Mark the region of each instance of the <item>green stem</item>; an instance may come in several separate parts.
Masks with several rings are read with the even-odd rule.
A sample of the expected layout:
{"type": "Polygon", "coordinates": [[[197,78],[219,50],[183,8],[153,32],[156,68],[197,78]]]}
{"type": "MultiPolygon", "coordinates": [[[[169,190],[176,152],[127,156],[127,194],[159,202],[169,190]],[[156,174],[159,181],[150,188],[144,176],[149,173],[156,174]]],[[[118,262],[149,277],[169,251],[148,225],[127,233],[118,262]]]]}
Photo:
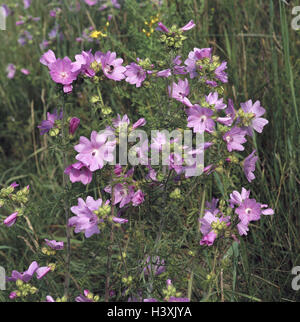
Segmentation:
{"type": "Polygon", "coordinates": [[[64,168],[65,170],[67,166],[67,160],[66,141],[65,124],[66,120],[65,101],[65,97],[63,97],[62,114],[63,112],[62,127],[62,138],[63,160],[63,191],[64,189],[63,199],[65,216],[66,228],[67,243],[66,252],[66,267],[65,278],[64,291],[64,295],[67,299],[69,297],[70,275],[70,268],[71,254],[70,233],[70,229],[68,225],[69,214],[69,210],[68,201],[66,197],[67,188],[67,184],[66,175],[64,172],[64,168]]]}

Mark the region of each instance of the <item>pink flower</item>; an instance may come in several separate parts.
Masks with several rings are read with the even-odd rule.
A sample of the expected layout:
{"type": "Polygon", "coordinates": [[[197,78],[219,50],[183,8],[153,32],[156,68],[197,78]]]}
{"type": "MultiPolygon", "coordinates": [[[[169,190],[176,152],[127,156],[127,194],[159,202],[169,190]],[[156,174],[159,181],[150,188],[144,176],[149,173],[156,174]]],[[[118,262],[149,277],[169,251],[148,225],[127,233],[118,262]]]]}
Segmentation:
{"type": "Polygon", "coordinates": [[[77,297],[75,299],[76,302],[93,302],[93,300],[89,298],[88,297],[88,296],[91,292],[88,290],[84,290],[84,295],[81,294],[77,297]]]}
{"type": "Polygon", "coordinates": [[[190,30],[196,26],[196,25],[193,20],[190,20],[184,27],[180,28],[180,30],[185,31],[186,31],[190,30]]]}
{"type": "Polygon", "coordinates": [[[141,87],[141,86],[143,82],[146,78],[147,72],[139,65],[135,63],[131,63],[131,64],[126,66],[126,69],[125,74],[126,78],[125,81],[133,85],[136,85],[136,87],[141,87]]]}
{"type": "Polygon", "coordinates": [[[200,229],[201,233],[205,236],[200,240],[200,245],[205,245],[209,246],[213,245],[214,242],[217,237],[217,233],[212,229],[212,223],[214,222],[218,222],[218,221],[227,223],[227,225],[229,225],[230,217],[217,217],[216,215],[218,212],[213,213],[207,210],[205,213],[204,217],[199,219],[199,221],[201,225],[200,229]]]}
{"type": "Polygon", "coordinates": [[[241,107],[244,112],[247,113],[253,113],[254,118],[253,119],[250,126],[247,129],[247,134],[251,136],[253,135],[253,130],[254,130],[259,133],[262,133],[264,126],[269,123],[267,119],[260,117],[265,113],[265,109],[260,105],[260,101],[256,101],[253,105],[252,100],[250,100],[244,103],[241,103],[241,107]]]}
{"type": "Polygon", "coordinates": [[[18,297],[17,296],[16,292],[11,292],[9,296],[10,299],[14,299],[18,297]]]}
{"type": "Polygon", "coordinates": [[[11,79],[14,78],[16,71],[16,66],[13,64],[8,64],[6,69],[7,73],[7,78],[11,79]]]}
{"type": "Polygon", "coordinates": [[[47,120],[43,120],[39,126],[37,126],[40,130],[40,135],[43,135],[48,132],[55,126],[55,122],[58,120],[61,120],[63,115],[62,112],[62,111],[58,114],[57,110],[54,110],[54,113],[52,114],[48,112],[47,113],[47,120]]]}
{"type": "Polygon", "coordinates": [[[114,200],[113,205],[115,205],[119,203],[119,207],[121,208],[125,206],[127,204],[131,202],[132,198],[134,195],[134,186],[126,184],[127,183],[119,183],[114,186],[114,200]]]}
{"type": "Polygon", "coordinates": [[[47,274],[51,271],[51,267],[47,266],[43,267],[39,267],[36,271],[36,273],[37,279],[41,279],[47,274]]]}
{"type": "Polygon", "coordinates": [[[227,105],[223,103],[223,98],[219,99],[218,97],[218,93],[216,92],[212,93],[212,92],[207,96],[206,97],[206,101],[209,105],[213,106],[216,110],[221,110],[225,109],[227,105]]]}
{"type": "Polygon", "coordinates": [[[75,150],[80,153],[75,158],[80,161],[93,172],[99,169],[103,168],[105,161],[112,162],[114,158],[113,152],[115,148],[116,141],[108,141],[108,137],[113,133],[107,131],[101,134],[96,132],[97,131],[92,131],[91,135],[91,139],[89,140],[85,137],[81,136],[80,139],[79,144],[74,147],[75,150]]]}
{"type": "Polygon", "coordinates": [[[56,62],[56,58],[55,53],[51,50],[49,50],[45,53],[44,53],[40,59],[40,63],[41,63],[46,66],[49,67],[50,64],[56,62]]]}
{"type": "Polygon", "coordinates": [[[78,72],[72,72],[72,62],[69,57],[65,57],[62,59],[58,59],[54,62],[52,63],[48,66],[50,70],[50,75],[53,81],[60,84],[64,85],[64,92],[67,93],[71,91],[72,89],[72,82],[77,79],[78,72]]]}
{"type": "Polygon", "coordinates": [[[55,302],[55,301],[52,296],[48,296],[50,295],[46,296],[46,302],[55,302]]]}
{"type": "Polygon", "coordinates": [[[231,207],[234,208],[235,204],[236,205],[240,206],[244,200],[248,199],[250,195],[250,190],[247,190],[244,188],[243,187],[241,193],[237,192],[239,191],[234,191],[230,194],[230,198],[229,202],[231,207]]]}
{"type": "Polygon", "coordinates": [[[77,233],[84,231],[85,233],[85,237],[88,238],[95,234],[99,234],[100,232],[98,226],[99,220],[97,216],[94,212],[100,208],[102,204],[102,199],[94,200],[93,197],[88,196],[85,202],[82,198],[78,198],[78,206],[71,206],[71,210],[76,216],[69,218],[68,225],[71,226],[75,226],[74,232],[77,233]]]}
{"type": "Polygon", "coordinates": [[[18,280],[21,280],[26,283],[31,279],[38,268],[39,267],[36,261],[35,261],[31,263],[28,269],[23,273],[19,273],[18,271],[14,270],[12,272],[12,276],[10,277],[8,277],[8,281],[10,281],[14,282],[18,280]]]}
{"type": "Polygon", "coordinates": [[[73,183],[77,182],[81,182],[85,185],[89,184],[92,180],[92,173],[87,166],[86,166],[81,162],[77,162],[69,166],[65,169],[64,173],[69,175],[71,183],[72,182],[73,183]]]}
{"type": "Polygon", "coordinates": [[[248,224],[251,221],[256,221],[260,219],[261,211],[261,204],[257,203],[255,199],[246,199],[235,211],[239,216],[240,221],[244,224],[248,224]]]}
{"type": "Polygon", "coordinates": [[[64,247],[64,242],[58,242],[54,240],[51,240],[45,239],[46,244],[51,248],[55,250],[62,250],[64,247]]]}
{"type": "Polygon", "coordinates": [[[136,192],[135,192],[132,198],[132,202],[133,206],[137,206],[144,202],[144,196],[143,192],[140,189],[136,192]]]}
{"type": "MultiPolygon", "coordinates": [[[[212,55],[212,48],[205,48],[201,49],[197,48],[193,48],[195,49],[189,53],[188,57],[184,62],[187,67],[186,66],[187,72],[191,73],[190,74],[190,77],[191,79],[197,76],[198,75],[197,70],[196,62],[205,58],[207,58],[211,59],[212,55]]],[[[201,65],[199,65],[199,68],[202,69],[201,65]]]]}
{"type": "Polygon", "coordinates": [[[90,66],[96,60],[91,52],[91,50],[87,51],[89,52],[82,51],[82,53],[78,55],[75,55],[75,59],[76,61],[72,63],[72,72],[76,73],[80,73],[80,72],[89,77],[94,77],[96,73],[95,72],[90,66]]]}
{"type": "Polygon", "coordinates": [[[93,5],[97,4],[98,0],[84,0],[86,4],[88,4],[90,6],[95,6],[93,5]]]}
{"type": "Polygon", "coordinates": [[[146,120],[144,118],[140,118],[139,120],[132,125],[132,129],[134,130],[139,127],[144,126],[146,124],[146,120]]]}
{"type": "Polygon", "coordinates": [[[211,117],[213,116],[213,112],[211,109],[205,108],[201,108],[199,105],[195,104],[194,106],[186,110],[186,112],[188,116],[188,122],[187,126],[191,128],[193,128],[193,132],[196,133],[204,133],[205,131],[210,133],[214,131],[214,124],[215,124],[211,117]]]}
{"type": "Polygon", "coordinates": [[[255,149],[244,161],[244,172],[246,176],[248,181],[250,182],[255,179],[255,175],[253,173],[255,170],[255,165],[259,157],[254,155],[256,151],[255,149]]]}
{"type": "Polygon", "coordinates": [[[245,131],[238,127],[233,127],[232,129],[224,134],[223,139],[227,144],[227,148],[229,152],[232,152],[233,150],[242,151],[244,150],[244,146],[243,148],[242,144],[248,141],[245,139],[246,131],[245,131]]]}
{"type": "Polygon", "coordinates": [[[80,123],[80,119],[76,117],[72,117],[74,118],[71,118],[69,125],[69,133],[70,135],[74,135],[74,134],[80,123]]]}
{"type": "Polygon", "coordinates": [[[102,55],[101,59],[102,69],[104,73],[105,76],[110,79],[117,81],[119,81],[125,78],[126,67],[122,66],[123,61],[124,60],[120,58],[116,58],[116,54],[117,53],[108,51],[107,53],[102,55]]]}
{"type": "Polygon", "coordinates": [[[160,257],[159,256],[153,257],[148,256],[146,262],[146,264],[150,264],[148,266],[144,268],[144,274],[147,275],[152,275],[152,273],[157,276],[165,272],[165,263],[164,259],[160,259],[160,257]]]}
{"type": "Polygon", "coordinates": [[[30,73],[31,72],[27,69],[22,68],[20,71],[25,75],[29,75],[30,73]]]}
{"type": "Polygon", "coordinates": [[[16,221],[18,217],[18,212],[15,212],[13,213],[4,220],[4,224],[8,227],[10,227],[15,224],[16,221]]]}
{"type": "Polygon", "coordinates": [[[179,79],[178,86],[174,81],[172,87],[170,86],[168,87],[169,95],[170,96],[175,99],[181,102],[187,106],[190,107],[194,106],[192,104],[187,97],[189,94],[189,86],[188,81],[186,78],[184,81],[179,79]]]}

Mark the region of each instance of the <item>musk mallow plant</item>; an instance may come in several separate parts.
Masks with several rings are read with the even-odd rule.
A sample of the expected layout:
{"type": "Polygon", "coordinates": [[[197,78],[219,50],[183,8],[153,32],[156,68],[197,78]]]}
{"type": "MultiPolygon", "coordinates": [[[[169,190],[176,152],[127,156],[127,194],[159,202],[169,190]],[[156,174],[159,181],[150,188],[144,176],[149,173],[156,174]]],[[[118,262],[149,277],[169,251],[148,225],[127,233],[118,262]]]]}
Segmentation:
{"type": "MultiPolygon", "coordinates": [[[[261,133],[268,122],[264,117],[265,111],[259,100],[249,100],[238,104],[224,95],[224,88],[229,81],[227,73],[227,63],[214,54],[213,48],[193,48],[185,58],[181,50],[190,30],[196,26],[192,20],[183,27],[166,27],[163,22],[158,22],[156,31],[166,58],[158,61],[151,57],[139,58],[132,62],[112,51],[103,52],[90,49],[77,54],[72,61],[70,57],[57,58],[55,53],[50,49],[42,55],[40,62],[48,68],[49,76],[59,87],[60,102],[52,114],[48,111],[47,118],[38,126],[41,135],[49,135],[58,145],[63,158],[62,167],[63,207],[65,215],[66,243],[47,239],[42,254],[54,259],[64,247],[65,256],[60,258],[59,269],[64,270],[64,295],[56,301],[74,300],[70,295],[71,253],[71,236],[100,241],[102,237],[106,243],[106,260],[101,290],[95,286],[96,294],[86,289],[74,299],[79,302],[85,302],[136,299],[142,301],[178,301],[183,302],[192,300],[196,266],[202,265],[207,275],[201,286],[210,290],[220,282],[218,278],[228,267],[228,255],[244,236],[251,233],[249,228],[264,215],[273,215],[274,211],[263,200],[257,201],[245,187],[238,188],[241,181],[249,184],[256,178],[255,172],[258,155],[252,147],[253,136],[261,133]],[[159,96],[158,105],[166,115],[172,110],[175,128],[149,128],[146,113],[132,122],[126,113],[112,115],[117,108],[104,103],[104,90],[107,86],[124,88],[128,91],[145,90],[159,96]],[[95,128],[91,128],[76,116],[68,117],[73,111],[65,106],[72,93],[83,92],[87,83],[94,90],[91,103],[98,106],[104,121],[95,128]],[[180,280],[173,271],[179,261],[188,274],[180,280]],[[172,236],[173,226],[182,225],[182,236],[172,236]],[[183,260],[174,259],[172,248],[179,247],[183,260]],[[205,252],[207,258],[213,258],[213,265],[204,264],[200,255],[205,252]],[[170,280],[171,274],[184,292],[177,291],[170,280]],[[217,197],[208,202],[211,192],[209,185],[218,185],[213,190],[217,197]],[[191,194],[194,198],[193,203],[196,207],[184,202],[191,194]],[[161,292],[162,282],[167,278],[167,288],[161,292]],[[124,147],[131,149],[126,156],[117,152],[124,151],[124,147]],[[82,125],[86,128],[84,135],[79,135],[82,125]],[[184,139],[183,133],[190,137],[189,145],[184,139]],[[197,163],[197,157],[202,156],[205,162],[197,163]],[[148,134],[155,130],[155,134],[149,141],[148,134]],[[252,149],[250,154],[244,153],[248,146],[252,149]],[[85,186],[79,197],[77,190],[85,186]],[[146,246],[135,250],[139,243],[146,246]],[[71,199],[74,186],[77,192],[71,199]],[[162,164],[157,162],[162,153],[162,164]],[[167,135],[174,129],[173,137],[167,135]],[[134,159],[138,161],[133,164],[129,162],[134,159]],[[201,136],[201,143],[196,139],[201,136]],[[145,229],[140,232],[137,227],[145,229]]],[[[47,265],[40,268],[35,261],[25,273],[14,272],[11,280],[16,282],[18,288],[11,293],[10,298],[16,300],[22,296],[38,294],[38,289],[27,284],[36,272],[38,280],[56,268],[55,264],[47,260],[47,265]]],[[[14,197],[15,184],[0,192],[0,206],[13,201],[20,202],[23,209],[26,202],[18,199],[27,197],[28,189],[18,197],[14,197]]],[[[18,207],[11,207],[11,215],[3,221],[6,226],[12,227],[21,212],[18,207]]],[[[53,297],[48,294],[46,301],[53,302],[53,297]]]]}

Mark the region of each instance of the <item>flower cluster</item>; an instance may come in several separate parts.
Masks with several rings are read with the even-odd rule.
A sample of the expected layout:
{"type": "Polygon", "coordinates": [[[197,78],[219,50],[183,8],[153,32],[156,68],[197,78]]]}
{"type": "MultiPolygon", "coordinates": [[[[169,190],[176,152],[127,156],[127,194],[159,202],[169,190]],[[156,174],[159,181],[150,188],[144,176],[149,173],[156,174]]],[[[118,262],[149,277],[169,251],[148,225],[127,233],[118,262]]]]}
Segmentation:
{"type": "Polygon", "coordinates": [[[94,200],[92,196],[88,196],[85,202],[82,198],[78,198],[78,205],[71,207],[71,211],[77,216],[70,217],[68,224],[75,227],[74,233],[84,232],[86,238],[88,238],[95,234],[100,234],[100,229],[104,228],[107,221],[113,223],[118,224],[122,224],[128,222],[128,220],[115,216],[111,216],[111,210],[110,201],[108,200],[103,204],[102,199],[94,200]]]}
{"type": "Polygon", "coordinates": [[[213,245],[217,237],[228,237],[236,239],[235,235],[237,231],[240,236],[247,235],[249,230],[248,226],[250,222],[260,220],[261,215],[273,215],[274,213],[273,209],[269,208],[267,204],[262,204],[258,202],[253,198],[249,198],[250,194],[250,190],[242,188],[242,192],[234,191],[230,194],[227,208],[224,200],[219,201],[218,199],[213,199],[211,203],[206,203],[207,208],[205,209],[204,216],[199,219],[200,226],[200,230],[203,236],[200,242],[200,245],[206,245],[210,246],[213,245]]]}
{"type": "Polygon", "coordinates": [[[0,208],[5,206],[8,211],[12,212],[9,216],[4,219],[3,223],[8,227],[10,227],[16,223],[17,219],[23,215],[26,209],[26,205],[29,199],[28,197],[29,193],[29,185],[20,190],[15,193],[15,189],[20,185],[15,182],[13,182],[10,186],[6,188],[2,188],[0,191],[0,208]],[[14,209],[13,213],[11,209],[14,209]]]}
{"type": "Polygon", "coordinates": [[[17,289],[10,293],[10,299],[15,299],[21,297],[25,297],[31,294],[35,294],[38,290],[37,288],[28,283],[33,277],[35,273],[37,279],[39,280],[41,279],[47,274],[55,269],[55,265],[53,264],[49,264],[46,266],[40,267],[36,261],[35,261],[31,263],[29,267],[25,272],[21,273],[15,270],[12,271],[11,277],[6,278],[10,282],[15,282],[17,287],[17,289]]]}

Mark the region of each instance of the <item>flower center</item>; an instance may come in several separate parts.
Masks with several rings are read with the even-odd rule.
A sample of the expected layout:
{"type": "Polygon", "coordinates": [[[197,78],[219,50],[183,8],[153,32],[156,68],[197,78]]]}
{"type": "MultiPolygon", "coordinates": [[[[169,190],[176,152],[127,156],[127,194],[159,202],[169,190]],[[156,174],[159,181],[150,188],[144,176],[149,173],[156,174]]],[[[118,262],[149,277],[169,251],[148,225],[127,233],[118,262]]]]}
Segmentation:
{"type": "Polygon", "coordinates": [[[227,135],[225,139],[228,143],[231,142],[231,138],[228,134],[228,137],[227,135]]]}
{"type": "Polygon", "coordinates": [[[62,79],[63,77],[63,79],[67,77],[68,74],[65,72],[61,72],[60,75],[62,79]]]}
{"type": "Polygon", "coordinates": [[[206,121],[207,118],[204,114],[202,117],[201,115],[200,122],[203,123],[206,121]]]}
{"type": "Polygon", "coordinates": [[[251,212],[251,208],[247,208],[245,211],[248,216],[251,212]]]}

